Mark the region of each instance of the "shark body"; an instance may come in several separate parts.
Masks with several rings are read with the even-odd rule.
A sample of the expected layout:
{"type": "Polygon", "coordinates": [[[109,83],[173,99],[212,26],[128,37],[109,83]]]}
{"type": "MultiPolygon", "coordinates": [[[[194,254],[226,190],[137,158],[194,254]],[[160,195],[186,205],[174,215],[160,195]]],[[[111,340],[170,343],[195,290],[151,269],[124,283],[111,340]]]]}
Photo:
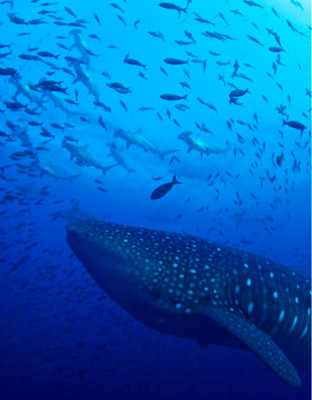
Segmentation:
{"type": "Polygon", "coordinates": [[[76,174],[70,175],[66,174],[62,171],[57,169],[56,167],[51,161],[46,163],[43,162],[38,160],[38,159],[31,163],[31,168],[33,169],[37,169],[39,172],[41,177],[45,175],[50,176],[57,180],[66,180],[72,183],[76,179],[80,176],[80,174],[76,174]]]}
{"type": "Polygon", "coordinates": [[[289,385],[297,387],[302,384],[294,365],[309,370],[311,343],[311,284],[310,279],[263,257],[183,234],[171,233],[89,220],[91,221],[73,221],[67,225],[67,242],[101,288],[113,299],[139,321],[148,326],[163,333],[195,340],[202,344],[211,343],[236,348],[249,349],[254,353],[280,378],[289,385]]]}
{"type": "Polygon", "coordinates": [[[142,129],[139,129],[135,132],[126,131],[122,129],[119,129],[114,132],[114,137],[118,137],[126,141],[126,147],[128,148],[132,145],[142,148],[144,151],[159,155],[162,160],[163,160],[166,155],[177,152],[178,150],[161,151],[152,143],[146,138],[142,135],[142,129]]]}
{"type": "Polygon", "coordinates": [[[124,168],[128,172],[135,172],[135,170],[129,167],[121,152],[114,143],[107,143],[108,148],[109,146],[110,152],[107,157],[112,157],[120,167],[124,168]]]}
{"type": "MultiPolygon", "coordinates": [[[[66,221],[71,221],[79,219],[80,220],[89,220],[95,217],[94,216],[93,214],[87,211],[80,209],[78,200],[76,201],[74,205],[69,209],[65,209],[53,212],[49,215],[51,216],[53,221],[54,221],[58,218],[62,218],[68,220],[66,221]]],[[[111,215],[112,214],[108,213],[104,215],[99,219],[105,219],[111,215]]]]}
{"type": "Polygon", "coordinates": [[[117,164],[110,165],[104,166],[96,159],[93,156],[88,149],[90,145],[79,146],[71,143],[65,139],[63,139],[62,144],[62,148],[65,148],[70,154],[70,161],[75,160],[76,164],[80,166],[88,166],[86,167],[92,166],[95,168],[102,170],[103,174],[106,175],[107,171],[116,166],[117,164]]]}
{"type": "Polygon", "coordinates": [[[80,63],[76,62],[71,62],[70,65],[71,66],[75,69],[76,75],[77,75],[73,82],[73,84],[80,82],[85,86],[89,93],[91,95],[94,97],[95,101],[99,102],[100,99],[98,90],[93,81],[89,73],[84,69],[80,63]]]}
{"type": "Polygon", "coordinates": [[[11,83],[16,87],[16,91],[13,97],[14,100],[17,101],[17,96],[22,95],[26,97],[30,102],[31,103],[29,104],[34,103],[43,110],[45,110],[45,107],[43,106],[44,102],[35,92],[30,90],[30,88],[26,83],[22,82],[21,78],[19,77],[11,77],[9,81],[11,83]]]}
{"type": "Polygon", "coordinates": [[[213,148],[209,146],[199,138],[195,138],[192,133],[192,132],[188,131],[180,134],[177,137],[177,139],[184,141],[188,148],[186,153],[190,153],[193,150],[199,152],[203,157],[203,154],[209,155],[210,154],[215,154],[226,153],[229,149],[225,149],[213,148]]]}

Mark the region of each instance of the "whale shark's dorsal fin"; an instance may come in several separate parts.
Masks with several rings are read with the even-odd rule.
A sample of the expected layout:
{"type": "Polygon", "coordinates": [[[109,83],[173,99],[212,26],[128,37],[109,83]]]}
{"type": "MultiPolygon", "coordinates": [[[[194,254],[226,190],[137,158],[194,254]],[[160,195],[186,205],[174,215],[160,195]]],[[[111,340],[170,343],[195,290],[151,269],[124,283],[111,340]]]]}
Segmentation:
{"type": "Polygon", "coordinates": [[[271,338],[271,337],[245,318],[221,307],[203,303],[204,304],[197,304],[193,309],[194,313],[198,315],[211,318],[228,331],[234,335],[252,351],[278,376],[284,381],[294,387],[298,387],[301,386],[301,380],[295,368],[282,351],[271,338]]]}
{"type": "Polygon", "coordinates": [[[142,133],[142,128],[138,128],[135,132],[136,135],[141,135],[142,133]]]}

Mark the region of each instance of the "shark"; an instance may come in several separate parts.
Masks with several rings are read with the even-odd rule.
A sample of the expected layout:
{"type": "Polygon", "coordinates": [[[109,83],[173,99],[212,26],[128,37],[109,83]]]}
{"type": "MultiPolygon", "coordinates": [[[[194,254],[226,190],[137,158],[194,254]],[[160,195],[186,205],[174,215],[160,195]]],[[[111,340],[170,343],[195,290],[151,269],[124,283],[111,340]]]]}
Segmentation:
{"type": "Polygon", "coordinates": [[[53,104],[55,108],[59,108],[60,109],[65,113],[66,113],[67,117],[76,116],[82,116],[85,114],[82,112],[69,110],[63,103],[57,95],[50,91],[46,90],[42,90],[42,98],[46,98],[50,100],[53,104]]]}
{"type": "Polygon", "coordinates": [[[99,102],[100,98],[99,97],[99,93],[97,87],[96,87],[92,78],[88,72],[84,69],[81,63],[76,61],[73,61],[68,64],[75,70],[76,74],[76,76],[74,80],[73,79],[73,84],[80,82],[85,86],[89,93],[91,95],[94,97],[95,101],[99,102]]]}
{"type": "Polygon", "coordinates": [[[72,37],[74,41],[75,42],[71,45],[71,49],[75,48],[79,51],[81,59],[81,61],[85,63],[88,67],[89,69],[90,61],[90,57],[86,50],[87,46],[87,44],[83,38],[82,35],[82,31],[78,29],[74,29],[69,32],[69,33],[72,37]]]}
{"type": "Polygon", "coordinates": [[[18,191],[27,195],[43,196],[47,196],[52,197],[53,195],[44,188],[41,188],[36,185],[35,181],[32,182],[32,183],[24,185],[20,185],[16,187],[18,191]]]}
{"type": "Polygon", "coordinates": [[[152,153],[156,154],[160,156],[161,160],[163,160],[166,155],[177,152],[178,150],[161,151],[152,143],[142,135],[142,130],[141,128],[134,132],[126,131],[122,129],[119,129],[114,132],[114,137],[120,138],[125,140],[126,142],[126,147],[128,148],[132,145],[134,145],[141,148],[145,151],[147,152],[148,151],[152,153]]]}
{"type": "Polygon", "coordinates": [[[76,174],[70,175],[66,174],[62,171],[56,168],[56,166],[50,161],[46,163],[42,162],[37,159],[31,163],[30,167],[39,171],[41,177],[45,175],[50,176],[57,180],[66,180],[70,182],[71,183],[80,176],[80,174],[76,174]]]}
{"type": "Polygon", "coordinates": [[[30,103],[34,103],[43,110],[45,110],[44,104],[44,100],[41,99],[35,92],[31,91],[29,86],[25,83],[23,82],[19,76],[14,76],[10,78],[9,82],[13,84],[15,86],[16,90],[16,91],[13,97],[14,100],[17,101],[17,96],[22,95],[26,97],[30,102],[30,103]]]}
{"type": "MultiPolygon", "coordinates": [[[[77,200],[70,209],[65,209],[53,212],[50,215],[53,221],[54,221],[59,218],[62,218],[68,220],[66,221],[78,220],[76,219],[82,220],[86,219],[87,220],[94,218],[93,214],[81,209],[79,206],[79,202],[77,200]]],[[[102,219],[105,219],[111,215],[112,214],[108,213],[104,215],[103,214],[102,219]]]]}
{"type": "Polygon", "coordinates": [[[309,369],[311,348],[311,282],[310,278],[270,260],[254,254],[195,237],[173,232],[166,232],[94,220],[76,220],[67,224],[67,243],[97,283],[107,294],[136,319],[147,326],[162,333],[194,340],[201,344],[214,344],[251,351],[286,384],[296,387],[301,386],[301,379],[295,366],[309,369]]]}
{"type": "Polygon", "coordinates": [[[124,168],[128,173],[131,172],[135,172],[135,169],[130,168],[128,165],[121,152],[114,143],[107,143],[108,148],[109,146],[110,152],[107,157],[112,157],[120,167],[124,168]]]}
{"type": "Polygon", "coordinates": [[[70,161],[75,160],[76,164],[80,166],[92,166],[98,169],[102,170],[103,174],[106,175],[107,171],[116,166],[117,164],[110,165],[108,166],[104,166],[97,160],[92,156],[88,149],[89,145],[88,144],[83,146],[74,145],[65,139],[63,139],[62,144],[62,148],[65,148],[70,154],[70,161]]]}
{"type": "Polygon", "coordinates": [[[27,127],[23,127],[13,123],[9,120],[6,121],[6,126],[10,129],[11,133],[10,135],[12,138],[16,138],[20,140],[21,144],[22,147],[26,147],[32,150],[33,146],[33,145],[31,140],[27,132],[28,128],[27,127]]]}
{"type": "Polygon", "coordinates": [[[177,136],[177,139],[184,141],[187,146],[188,146],[187,153],[189,153],[193,150],[199,152],[203,157],[203,154],[209,155],[210,154],[217,154],[224,153],[228,151],[228,149],[224,149],[214,148],[211,147],[200,139],[198,138],[194,138],[191,131],[187,131],[182,133],[177,136]]]}

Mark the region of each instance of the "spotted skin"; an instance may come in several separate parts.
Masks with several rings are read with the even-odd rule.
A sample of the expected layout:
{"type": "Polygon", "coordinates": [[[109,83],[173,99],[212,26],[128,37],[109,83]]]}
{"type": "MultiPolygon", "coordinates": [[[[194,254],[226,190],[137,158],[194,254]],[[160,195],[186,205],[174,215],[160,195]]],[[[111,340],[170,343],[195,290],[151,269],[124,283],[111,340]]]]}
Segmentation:
{"type": "Polygon", "coordinates": [[[67,227],[67,241],[72,249],[102,289],[133,316],[144,324],[157,330],[171,335],[193,339],[201,343],[212,343],[237,348],[247,348],[255,353],[276,375],[289,385],[296,387],[301,386],[301,380],[293,364],[308,370],[310,363],[311,325],[311,283],[309,278],[262,257],[198,238],[181,234],[164,232],[97,221],[84,221],[70,222],[67,227]]]}

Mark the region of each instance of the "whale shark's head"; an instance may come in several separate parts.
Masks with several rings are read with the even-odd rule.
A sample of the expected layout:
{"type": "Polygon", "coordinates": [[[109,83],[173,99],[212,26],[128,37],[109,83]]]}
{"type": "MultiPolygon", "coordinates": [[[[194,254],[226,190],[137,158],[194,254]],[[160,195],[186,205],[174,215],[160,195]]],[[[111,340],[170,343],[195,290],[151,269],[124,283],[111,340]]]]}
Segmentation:
{"type": "MultiPolygon", "coordinates": [[[[214,263],[211,259],[210,271],[204,265],[199,256],[195,238],[175,233],[169,233],[99,221],[82,220],[70,222],[67,227],[67,241],[74,252],[96,281],[109,296],[122,305],[129,300],[129,296],[139,296],[141,301],[148,302],[167,310],[172,308],[177,312],[183,312],[188,309],[189,305],[198,301],[198,296],[206,298],[209,272],[214,268],[214,263]]],[[[215,289],[220,288],[223,284],[217,274],[208,286],[215,289]]],[[[204,247],[208,246],[205,241],[204,247]]]]}
{"type": "Polygon", "coordinates": [[[74,252],[91,274],[97,279],[101,278],[102,285],[104,279],[109,280],[122,280],[129,279],[135,269],[133,253],[138,252],[136,246],[133,248],[130,243],[135,243],[137,239],[132,238],[133,233],[130,229],[125,231],[123,226],[92,220],[85,221],[80,220],[71,222],[67,226],[67,239],[68,243],[74,252]]]}
{"type": "Polygon", "coordinates": [[[186,314],[190,315],[192,306],[201,300],[211,298],[212,290],[218,296],[217,288],[224,286],[224,280],[219,279],[219,273],[214,274],[214,278],[209,280],[210,273],[214,268],[214,262],[211,258],[209,268],[200,257],[201,250],[211,252],[208,243],[183,234],[171,233],[93,220],[70,221],[67,227],[67,242],[76,255],[100,287],[115,301],[137,319],[149,326],[166,333],[203,340],[201,332],[204,332],[204,340],[208,336],[205,331],[197,326],[192,327],[188,320],[169,319],[168,315],[180,317],[186,314]],[[188,325],[181,328],[180,323],[188,325]]]}
{"type": "MultiPolygon", "coordinates": [[[[175,274],[169,266],[174,265],[173,269],[178,270],[178,261],[183,261],[179,255],[179,249],[175,248],[176,260],[172,259],[173,255],[168,253],[169,236],[165,236],[164,233],[94,220],[80,220],[71,222],[67,226],[67,240],[69,245],[88,271],[107,294],[118,302],[123,303],[119,296],[127,295],[128,300],[130,295],[138,294],[146,296],[146,301],[154,300],[161,301],[163,291],[168,291],[167,283],[173,283],[169,276],[171,272],[175,274]]],[[[173,292],[177,288],[171,288],[173,292]]],[[[181,287],[177,294],[181,293],[181,287]]]]}

